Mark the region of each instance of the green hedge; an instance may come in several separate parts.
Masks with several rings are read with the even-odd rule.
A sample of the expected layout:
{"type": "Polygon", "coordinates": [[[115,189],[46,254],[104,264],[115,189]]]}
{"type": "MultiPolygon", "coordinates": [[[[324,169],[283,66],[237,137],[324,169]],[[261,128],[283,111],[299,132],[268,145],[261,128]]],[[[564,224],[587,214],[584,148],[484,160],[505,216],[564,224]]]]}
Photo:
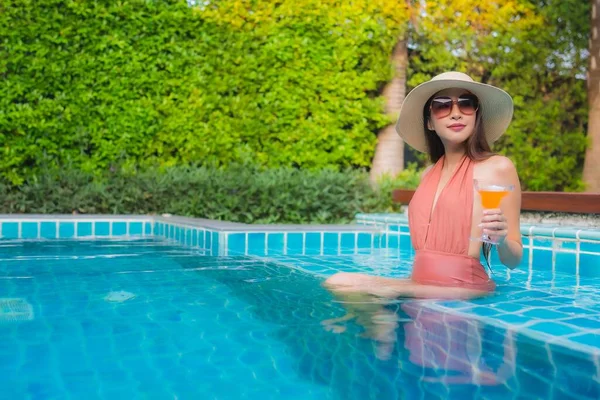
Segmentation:
{"type": "Polygon", "coordinates": [[[236,164],[226,169],[206,166],[196,167],[172,167],[164,169],[153,168],[139,172],[106,172],[100,177],[77,170],[56,170],[29,179],[19,187],[0,183],[0,213],[28,213],[143,214],[170,214],[248,223],[343,223],[352,221],[357,212],[394,212],[399,210],[399,206],[391,201],[391,189],[400,185],[407,187],[416,187],[419,176],[415,169],[406,170],[397,180],[385,180],[375,189],[369,182],[367,173],[359,170],[337,171],[326,169],[315,171],[284,168],[264,170],[251,164],[236,164]]]}
{"type": "MultiPolygon", "coordinates": [[[[245,7],[228,10],[191,8],[185,0],[76,1],[72,0],[5,0],[0,3],[0,115],[0,175],[17,184],[46,164],[61,166],[68,164],[97,174],[114,164],[136,166],[202,163],[225,165],[240,159],[240,153],[250,153],[262,166],[328,167],[337,168],[369,166],[374,150],[375,132],[389,122],[383,114],[379,90],[390,78],[389,55],[402,25],[394,17],[395,9],[378,9],[379,0],[355,2],[350,6],[333,1],[303,1],[259,2],[253,6],[266,6],[264,21],[252,19],[245,7]]],[[[239,3],[222,1],[218,7],[235,6],[239,3]]]]}

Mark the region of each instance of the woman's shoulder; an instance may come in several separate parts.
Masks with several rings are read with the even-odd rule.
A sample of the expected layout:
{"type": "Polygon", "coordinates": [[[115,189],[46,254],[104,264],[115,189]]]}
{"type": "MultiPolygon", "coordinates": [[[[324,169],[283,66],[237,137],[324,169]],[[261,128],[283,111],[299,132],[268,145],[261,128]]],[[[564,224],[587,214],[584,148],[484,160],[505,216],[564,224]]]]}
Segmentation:
{"type": "Polygon", "coordinates": [[[499,155],[494,155],[487,159],[476,163],[473,172],[474,177],[478,179],[494,179],[507,180],[514,183],[518,182],[518,173],[514,163],[507,157],[499,155]]]}
{"type": "Polygon", "coordinates": [[[509,174],[516,173],[516,168],[513,162],[507,157],[500,155],[493,155],[487,159],[482,161],[478,163],[476,167],[479,171],[477,171],[487,175],[490,174],[509,174]]]}

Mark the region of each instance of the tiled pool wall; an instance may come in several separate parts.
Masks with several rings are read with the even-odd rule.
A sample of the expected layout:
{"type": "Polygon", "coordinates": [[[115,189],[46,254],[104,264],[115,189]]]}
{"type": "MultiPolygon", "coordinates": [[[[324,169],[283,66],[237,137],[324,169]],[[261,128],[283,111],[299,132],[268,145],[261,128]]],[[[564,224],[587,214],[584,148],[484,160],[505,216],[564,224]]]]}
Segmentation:
{"type": "MultiPolygon", "coordinates": [[[[557,226],[521,224],[521,230],[523,245],[523,263],[531,268],[551,268],[555,272],[586,276],[600,277],[600,228],[580,228],[557,226]]],[[[411,248],[407,216],[402,214],[357,214],[356,223],[374,228],[382,232],[380,238],[382,247],[395,248],[411,248]]],[[[492,262],[498,263],[497,252],[492,252],[492,262]]]]}
{"type": "Polygon", "coordinates": [[[299,225],[287,226],[239,224],[179,217],[91,216],[0,216],[0,239],[42,240],[47,239],[112,239],[154,237],[165,238],[183,245],[202,250],[207,255],[222,255],[226,256],[241,255],[267,256],[284,255],[328,255],[369,254],[383,245],[381,233],[373,228],[355,225],[331,226],[325,225],[305,226],[299,225]]]}
{"type": "MultiPolygon", "coordinates": [[[[190,247],[201,249],[210,255],[253,255],[258,256],[281,255],[335,255],[368,254],[378,250],[412,251],[406,216],[401,214],[357,214],[356,225],[329,226],[325,225],[251,225],[178,217],[129,216],[65,216],[39,215],[31,216],[21,215],[0,216],[0,238],[32,240],[39,239],[75,239],[141,237],[162,237],[190,247]]],[[[582,276],[600,276],[600,229],[585,229],[553,226],[523,225],[521,229],[524,248],[524,262],[531,267],[551,268],[555,271],[582,276]]]]}

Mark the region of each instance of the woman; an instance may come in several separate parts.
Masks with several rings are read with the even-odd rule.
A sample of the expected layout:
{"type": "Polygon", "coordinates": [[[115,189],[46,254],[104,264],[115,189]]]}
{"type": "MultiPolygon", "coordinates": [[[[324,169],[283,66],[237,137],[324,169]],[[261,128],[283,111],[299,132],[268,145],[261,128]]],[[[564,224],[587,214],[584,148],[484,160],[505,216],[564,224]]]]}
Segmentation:
{"type": "Polygon", "coordinates": [[[416,251],[411,279],[396,279],[350,273],[338,273],[327,279],[326,286],[338,293],[356,292],[388,297],[449,298],[470,298],[482,296],[493,291],[495,287],[479,260],[482,247],[487,260],[491,245],[482,246],[482,242],[469,239],[487,235],[495,242],[501,262],[511,269],[521,263],[522,247],[519,224],[521,195],[519,180],[515,167],[508,158],[492,153],[490,147],[505,131],[512,119],[513,107],[512,97],[501,89],[474,81],[467,75],[457,72],[448,72],[439,75],[412,90],[403,102],[396,128],[403,140],[417,150],[428,153],[433,165],[426,170],[409,206],[408,213],[412,244],[416,251]],[[475,200],[473,179],[489,181],[496,185],[513,185],[514,189],[503,199],[502,208],[484,210],[479,199],[475,200]]]}

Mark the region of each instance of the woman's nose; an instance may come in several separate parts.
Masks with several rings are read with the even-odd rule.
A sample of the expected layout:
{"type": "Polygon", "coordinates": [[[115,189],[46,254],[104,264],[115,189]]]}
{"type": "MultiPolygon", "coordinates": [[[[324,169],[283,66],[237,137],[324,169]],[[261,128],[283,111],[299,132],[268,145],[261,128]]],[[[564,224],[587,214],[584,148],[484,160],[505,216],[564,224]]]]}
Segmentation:
{"type": "Polygon", "coordinates": [[[459,109],[458,105],[455,103],[452,104],[451,117],[453,119],[460,119],[462,118],[462,114],[459,109]]]}

